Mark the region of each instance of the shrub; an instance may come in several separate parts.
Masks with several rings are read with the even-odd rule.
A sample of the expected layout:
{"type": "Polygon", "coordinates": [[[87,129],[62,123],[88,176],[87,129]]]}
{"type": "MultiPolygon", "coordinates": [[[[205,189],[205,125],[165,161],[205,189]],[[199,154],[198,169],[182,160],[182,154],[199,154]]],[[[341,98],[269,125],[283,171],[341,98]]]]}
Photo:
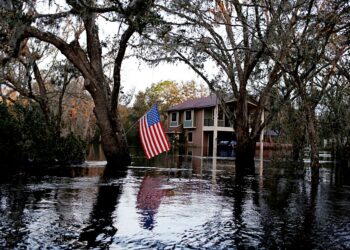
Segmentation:
{"type": "Polygon", "coordinates": [[[58,163],[62,164],[75,163],[80,163],[84,161],[86,149],[86,143],[81,140],[72,134],[62,138],[54,129],[54,127],[46,122],[40,108],[34,104],[24,106],[17,104],[9,107],[1,103],[0,108],[0,155],[4,156],[7,163],[18,163],[49,164],[58,163]]]}
{"type": "Polygon", "coordinates": [[[16,163],[21,160],[21,155],[18,154],[20,151],[21,138],[19,126],[13,116],[10,114],[6,105],[0,102],[0,148],[1,162],[7,165],[10,163],[16,163]]]}
{"type": "Polygon", "coordinates": [[[65,137],[60,137],[58,141],[57,140],[56,148],[55,157],[56,155],[58,161],[60,162],[81,163],[85,160],[85,154],[87,146],[86,142],[85,142],[71,133],[71,134],[65,137]]]}

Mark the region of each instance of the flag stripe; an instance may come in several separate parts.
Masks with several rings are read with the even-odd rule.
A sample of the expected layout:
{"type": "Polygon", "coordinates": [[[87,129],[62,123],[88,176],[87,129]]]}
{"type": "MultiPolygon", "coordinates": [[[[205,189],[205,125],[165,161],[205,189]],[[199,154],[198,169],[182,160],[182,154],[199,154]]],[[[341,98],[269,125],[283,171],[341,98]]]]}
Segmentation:
{"type": "Polygon", "coordinates": [[[160,134],[162,138],[162,140],[165,145],[165,149],[166,151],[170,150],[170,145],[169,141],[164,132],[164,130],[160,123],[158,125],[157,123],[158,129],[160,132],[160,134]]]}
{"type": "Polygon", "coordinates": [[[143,148],[144,154],[145,154],[147,159],[149,159],[149,156],[148,151],[146,147],[146,144],[144,142],[144,134],[142,132],[141,119],[139,122],[138,131],[140,136],[142,148],[143,148]]]}
{"type": "Polygon", "coordinates": [[[155,149],[157,154],[160,154],[162,151],[159,144],[159,139],[157,135],[157,132],[155,128],[155,125],[152,125],[150,128],[150,133],[152,134],[152,138],[151,138],[155,149]]]}
{"type": "Polygon", "coordinates": [[[140,137],[142,147],[143,151],[147,158],[148,158],[148,156],[146,146],[144,142],[143,134],[141,130],[142,129],[141,126],[141,121],[142,117],[139,122],[139,125],[137,130],[138,130],[140,137]]]}
{"type": "Polygon", "coordinates": [[[145,145],[146,151],[146,155],[148,159],[152,157],[153,153],[153,152],[150,145],[147,132],[147,122],[145,117],[143,117],[141,123],[141,132],[143,136],[143,144],[145,145]]]}
{"type": "Polygon", "coordinates": [[[139,122],[139,130],[141,141],[141,143],[143,147],[143,149],[147,159],[151,158],[150,157],[149,152],[148,154],[149,150],[147,144],[147,142],[145,138],[143,123],[144,117],[142,117],[139,122]]]}
{"type": "Polygon", "coordinates": [[[160,152],[164,152],[165,151],[165,147],[163,141],[163,140],[160,134],[159,127],[157,125],[153,125],[155,126],[152,126],[152,128],[154,131],[156,135],[157,139],[159,143],[160,152]]]}
{"type": "Polygon", "coordinates": [[[156,125],[154,125],[154,129],[156,133],[157,138],[160,149],[160,153],[161,152],[167,151],[166,150],[163,140],[162,141],[161,131],[159,131],[159,129],[158,124],[156,125]]]}
{"type": "Polygon", "coordinates": [[[155,154],[156,156],[156,151],[152,135],[151,136],[151,132],[148,126],[147,119],[145,119],[145,131],[146,137],[149,143],[150,154],[152,158],[155,154]]]}
{"type": "Polygon", "coordinates": [[[159,124],[155,125],[157,126],[158,136],[159,134],[159,140],[162,145],[162,150],[165,151],[167,150],[166,144],[164,143],[164,139],[162,135],[163,135],[161,130],[160,129],[159,124]]]}

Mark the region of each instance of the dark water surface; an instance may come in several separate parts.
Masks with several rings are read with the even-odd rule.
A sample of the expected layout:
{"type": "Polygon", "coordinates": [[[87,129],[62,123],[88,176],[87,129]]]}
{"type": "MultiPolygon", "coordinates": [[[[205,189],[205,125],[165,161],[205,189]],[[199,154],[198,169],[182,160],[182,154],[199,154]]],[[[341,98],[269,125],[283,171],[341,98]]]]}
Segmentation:
{"type": "Polygon", "coordinates": [[[256,175],[236,179],[233,161],[194,158],[184,160],[175,167],[170,168],[163,165],[130,167],[124,177],[103,177],[104,162],[89,162],[83,167],[75,167],[67,168],[54,175],[30,176],[16,175],[10,180],[3,181],[0,185],[0,249],[179,249],[350,249],[350,194],[349,171],[343,170],[331,165],[323,165],[320,171],[319,182],[312,181],[311,173],[307,167],[292,167],[285,164],[273,164],[265,167],[261,176],[258,165],[256,175]]]}

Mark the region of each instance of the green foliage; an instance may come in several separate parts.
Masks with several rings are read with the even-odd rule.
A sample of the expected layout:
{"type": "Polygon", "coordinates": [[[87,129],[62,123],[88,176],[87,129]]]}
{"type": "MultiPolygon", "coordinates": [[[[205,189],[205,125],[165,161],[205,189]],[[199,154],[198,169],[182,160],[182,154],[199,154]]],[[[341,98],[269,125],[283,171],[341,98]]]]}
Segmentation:
{"type": "Polygon", "coordinates": [[[78,138],[71,133],[71,134],[65,137],[60,137],[58,141],[57,142],[56,147],[55,154],[58,160],[58,161],[62,162],[81,163],[85,158],[85,150],[87,146],[85,142],[82,140],[78,138]]]}
{"type": "Polygon", "coordinates": [[[6,164],[16,159],[18,160],[19,158],[17,154],[20,148],[19,143],[21,141],[21,137],[19,132],[20,130],[14,118],[9,112],[6,106],[2,103],[0,103],[0,149],[1,161],[6,164]]]}
{"type": "Polygon", "coordinates": [[[31,161],[40,162],[50,162],[50,159],[54,159],[54,152],[51,150],[54,146],[53,132],[51,130],[46,124],[44,117],[37,107],[33,105],[26,106],[22,106],[17,104],[13,109],[14,114],[16,117],[22,139],[20,142],[21,147],[21,151],[25,158],[31,161]]]}
{"type": "Polygon", "coordinates": [[[84,161],[86,149],[86,144],[81,140],[72,134],[64,137],[57,134],[51,124],[47,124],[43,115],[39,107],[33,104],[23,106],[18,104],[8,107],[2,103],[0,106],[0,154],[5,158],[1,160],[8,165],[22,163],[45,164],[61,163],[59,164],[78,163],[84,161]]]}
{"type": "Polygon", "coordinates": [[[209,95],[208,94],[208,88],[202,85],[197,84],[193,81],[186,82],[182,83],[178,83],[173,81],[166,80],[158,83],[154,83],[144,91],[139,91],[136,95],[135,101],[132,108],[132,114],[137,120],[143,115],[156,103],[158,103],[158,108],[161,115],[165,114],[167,109],[174,105],[175,105],[187,100],[205,96],[209,95]]]}

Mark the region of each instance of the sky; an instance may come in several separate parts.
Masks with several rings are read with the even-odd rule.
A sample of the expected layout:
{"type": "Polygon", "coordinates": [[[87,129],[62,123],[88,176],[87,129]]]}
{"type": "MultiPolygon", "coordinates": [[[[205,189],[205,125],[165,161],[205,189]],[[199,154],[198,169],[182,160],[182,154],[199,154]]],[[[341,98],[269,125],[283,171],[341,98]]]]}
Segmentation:
{"type": "Polygon", "coordinates": [[[194,71],[188,67],[185,63],[169,64],[163,64],[156,66],[150,66],[145,63],[139,62],[135,59],[127,59],[123,61],[121,75],[121,82],[123,89],[124,94],[129,92],[127,91],[133,91],[134,95],[129,105],[133,105],[136,95],[140,91],[145,91],[146,88],[151,86],[154,83],[158,83],[162,81],[169,80],[179,83],[194,80],[197,84],[204,83],[202,79],[196,75],[194,71]]]}
{"type": "Polygon", "coordinates": [[[130,89],[135,88],[135,93],[141,90],[143,91],[153,83],[157,83],[164,80],[172,80],[178,82],[185,82],[193,80],[198,83],[204,82],[187,66],[183,63],[173,64],[163,64],[156,66],[151,67],[145,63],[139,62],[135,59],[130,58],[125,60],[122,65],[122,70],[121,74],[122,80],[122,84],[126,90],[130,89]]]}

